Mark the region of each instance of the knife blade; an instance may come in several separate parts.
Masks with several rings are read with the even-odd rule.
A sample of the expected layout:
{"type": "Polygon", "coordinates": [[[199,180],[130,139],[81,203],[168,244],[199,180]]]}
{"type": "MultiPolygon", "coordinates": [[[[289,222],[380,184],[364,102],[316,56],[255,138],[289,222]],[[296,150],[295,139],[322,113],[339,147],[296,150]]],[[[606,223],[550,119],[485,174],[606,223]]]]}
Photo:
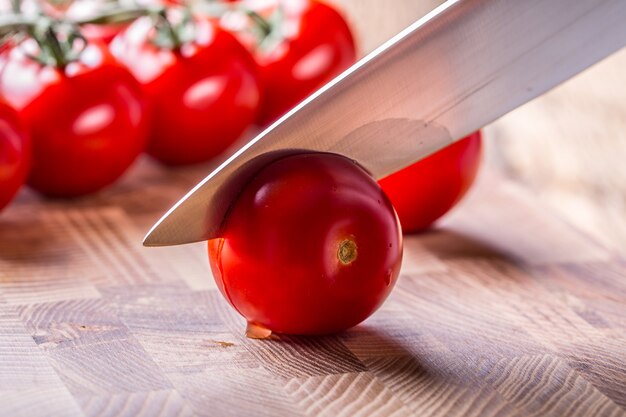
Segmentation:
{"type": "Polygon", "coordinates": [[[144,239],[144,246],[160,246],[190,243],[217,237],[224,217],[233,198],[259,167],[286,153],[305,150],[341,153],[357,161],[377,178],[381,178],[423,158],[476,130],[552,88],[626,45],[626,0],[448,0],[389,40],[297,106],[236,152],[189,192],[156,223],[144,239]]]}

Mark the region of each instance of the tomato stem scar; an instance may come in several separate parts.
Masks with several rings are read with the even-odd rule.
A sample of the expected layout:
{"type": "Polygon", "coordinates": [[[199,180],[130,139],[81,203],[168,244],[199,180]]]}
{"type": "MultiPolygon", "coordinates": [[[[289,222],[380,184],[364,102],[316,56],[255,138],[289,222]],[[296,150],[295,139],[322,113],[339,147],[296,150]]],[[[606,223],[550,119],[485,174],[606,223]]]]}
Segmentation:
{"type": "Polygon", "coordinates": [[[351,239],[346,239],[339,243],[338,247],[337,256],[340,262],[344,265],[348,265],[352,263],[357,258],[358,254],[357,246],[355,241],[351,239]]]}

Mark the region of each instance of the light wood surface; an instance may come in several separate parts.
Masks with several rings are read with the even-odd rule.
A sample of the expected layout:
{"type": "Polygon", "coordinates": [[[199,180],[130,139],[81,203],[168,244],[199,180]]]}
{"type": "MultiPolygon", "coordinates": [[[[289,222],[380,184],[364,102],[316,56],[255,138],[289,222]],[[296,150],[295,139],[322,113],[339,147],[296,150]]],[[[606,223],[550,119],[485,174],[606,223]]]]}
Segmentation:
{"type": "MultiPolygon", "coordinates": [[[[621,185],[606,180],[617,161],[593,164],[594,182],[573,181],[571,191],[563,191],[570,178],[583,178],[581,145],[590,135],[608,153],[612,136],[623,135],[623,84],[610,88],[606,83],[623,77],[624,51],[548,95],[489,126],[487,164],[470,196],[431,233],[406,238],[402,275],[389,301],[367,321],[346,333],[319,338],[279,337],[262,341],[243,338],[244,322],[220,296],[210,276],[204,244],[147,250],[139,244],[146,230],[160,215],[210,169],[210,165],[167,171],[143,158],[118,185],[96,196],[74,201],[45,201],[27,191],[21,193],[17,202],[0,215],[0,416],[422,416],[626,416],[626,264],[614,240],[594,226],[605,194],[593,199],[589,183],[621,185]],[[559,143],[580,148],[564,151],[568,158],[559,160],[559,143]],[[589,111],[607,128],[596,130],[593,120],[583,116],[589,111]],[[502,173],[533,185],[531,190],[508,179],[502,173]],[[527,140],[512,139],[531,129],[537,129],[527,140]],[[558,195],[576,196],[561,205],[558,195]],[[579,224],[585,231],[574,229],[567,221],[579,224]]],[[[341,0],[362,34],[363,51],[428,9],[428,2],[401,2],[385,8],[382,0],[341,0]]]]}
{"type": "Polygon", "coordinates": [[[149,225],[194,182],[204,175],[204,167],[169,172],[144,159],[121,184],[97,196],[73,202],[45,201],[25,192],[0,220],[0,416],[18,416],[380,416],[492,416],[626,416],[626,282],[626,262],[554,216],[522,188],[486,169],[472,195],[433,232],[406,238],[406,253],[398,285],[385,305],[362,325],[339,335],[316,338],[277,336],[265,341],[244,338],[244,322],[222,298],[212,280],[203,244],[169,248],[141,248],[141,237],[149,225]]]}

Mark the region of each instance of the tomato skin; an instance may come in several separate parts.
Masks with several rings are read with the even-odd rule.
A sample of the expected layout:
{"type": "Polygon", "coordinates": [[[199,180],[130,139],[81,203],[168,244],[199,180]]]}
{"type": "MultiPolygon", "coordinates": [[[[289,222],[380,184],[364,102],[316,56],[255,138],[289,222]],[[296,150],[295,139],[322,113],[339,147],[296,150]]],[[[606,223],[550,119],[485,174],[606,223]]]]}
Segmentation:
{"type": "Polygon", "coordinates": [[[388,296],[398,276],[402,254],[402,237],[398,221],[392,206],[376,182],[355,162],[338,155],[317,153],[284,157],[262,169],[237,198],[226,218],[222,237],[209,241],[208,248],[210,262],[217,285],[230,303],[250,322],[270,329],[275,332],[293,334],[320,334],[337,332],[358,324],[374,312],[388,296]],[[346,266],[338,259],[338,250],[347,239],[356,243],[357,258],[346,266]]]}
{"type": "Polygon", "coordinates": [[[26,130],[20,120],[17,112],[5,103],[0,101],[0,211],[12,200],[19,189],[24,183],[26,179],[30,165],[30,139],[26,130]]]}
{"type": "Polygon", "coordinates": [[[129,72],[112,58],[103,44],[88,44],[80,60],[70,63],[63,69],[42,65],[26,56],[20,47],[13,49],[0,75],[0,90],[5,98],[20,114],[32,134],[33,152],[33,164],[28,180],[30,186],[44,195],[62,197],[73,197],[95,192],[112,183],[123,174],[145,147],[147,136],[147,116],[145,102],[139,85],[129,72]]]}
{"type": "Polygon", "coordinates": [[[158,48],[150,43],[149,37],[153,27],[149,19],[137,19],[123,34],[113,40],[111,47],[114,54],[124,62],[141,83],[152,105],[153,115],[150,140],[147,151],[151,156],[168,165],[192,164],[212,159],[229,147],[254,121],[260,100],[260,93],[254,61],[251,56],[232,35],[205,19],[195,20],[196,41],[182,46],[179,50],[158,48]]]}
{"type": "Polygon", "coordinates": [[[463,139],[416,163],[379,181],[381,186],[393,204],[398,214],[404,233],[411,233],[425,230],[457,204],[466,193],[474,181],[480,165],[482,144],[481,133],[477,131],[463,139]]]}
{"type": "Polygon", "coordinates": [[[284,33],[284,39],[278,44],[266,50],[256,48],[255,58],[259,67],[261,82],[263,86],[263,100],[257,123],[262,126],[271,123],[350,66],[356,61],[356,49],[354,39],[346,21],[336,9],[325,3],[315,0],[281,0],[267,1],[252,0],[244,3],[253,9],[270,4],[279,4],[283,8],[284,16],[281,29],[284,33]]]}

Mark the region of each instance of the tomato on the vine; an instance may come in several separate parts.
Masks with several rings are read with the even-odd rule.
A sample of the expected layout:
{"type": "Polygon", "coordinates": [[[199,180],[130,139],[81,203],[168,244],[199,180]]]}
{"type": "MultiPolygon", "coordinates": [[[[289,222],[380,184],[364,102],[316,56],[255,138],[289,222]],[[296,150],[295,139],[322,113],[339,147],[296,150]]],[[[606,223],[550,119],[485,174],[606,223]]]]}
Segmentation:
{"type": "Polygon", "coordinates": [[[37,51],[33,40],[27,40],[11,51],[0,75],[0,90],[5,99],[18,111],[32,134],[33,162],[28,184],[37,191],[50,196],[72,197],[94,192],[112,183],[123,174],[144,148],[147,137],[147,113],[140,86],[130,73],[112,57],[104,45],[93,42],[85,46],[78,58],[60,66],[46,65],[33,59],[30,51],[37,51]]]}
{"type": "Polygon", "coordinates": [[[208,251],[214,277],[221,291],[234,308],[252,324],[280,333],[297,334],[319,334],[337,332],[358,324],[374,312],[388,296],[398,276],[402,254],[402,236],[397,217],[391,204],[374,179],[354,161],[336,154],[312,153],[284,157],[265,166],[243,189],[232,205],[224,222],[221,237],[208,241],[208,251]]]}
{"type": "Polygon", "coordinates": [[[30,139],[16,112],[11,107],[0,101],[0,210],[6,206],[13,198],[23,183],[25,182],[30,164],[30,139]]]}
{"type": "MultiPolygon", "coordinates": [[[[259,68],[263,91],[263,101],[257,122],[262,125],[272,122],[351,65],[356,61],[356,50],[354,40],[347,22],[335,8],[321,1],[315,0],[246,0],[243,5],[253,11],[257,28],[263,32],[262,40],[253,50],[259,68]]],[[[240,20],[227,20],[222,24],[234,30],[242,30],[240,20]]]]}
{"type": "Polygon", "coordinates": [[[481,152],[481,133],[478,131],[461,140],[414,164],[379,181],[381,186],[393,204],[397,212],[404,232],[408,233],[422,231],[430,226],[457,204],[466,193],[474,181],[480,164],[481,152]]]}
{"type": "Polygon", "coordinates": [[[148,153],[163,163],[173,165],[197,163],[209,160],[223,152],[253,123],[260,100],[260,93],[254,61],[250,54],[232,35],[206,19],[192,19],[184,28],[170,26],[168,30],[163,30],[164,26],[171,25],[167,21],[161,22],[162,26],[158,31],[150,18],[140,18],[112,42],[111,47],[114,54],[123,61],[141,83],[152,105],[153,115],[148,153]],[[174,36],[169,46],[160,46],[156,43],[168,36],[174,36]],[[192,33],[194,37],[188,40],[182,39],[185,33],[192,33]]]}

